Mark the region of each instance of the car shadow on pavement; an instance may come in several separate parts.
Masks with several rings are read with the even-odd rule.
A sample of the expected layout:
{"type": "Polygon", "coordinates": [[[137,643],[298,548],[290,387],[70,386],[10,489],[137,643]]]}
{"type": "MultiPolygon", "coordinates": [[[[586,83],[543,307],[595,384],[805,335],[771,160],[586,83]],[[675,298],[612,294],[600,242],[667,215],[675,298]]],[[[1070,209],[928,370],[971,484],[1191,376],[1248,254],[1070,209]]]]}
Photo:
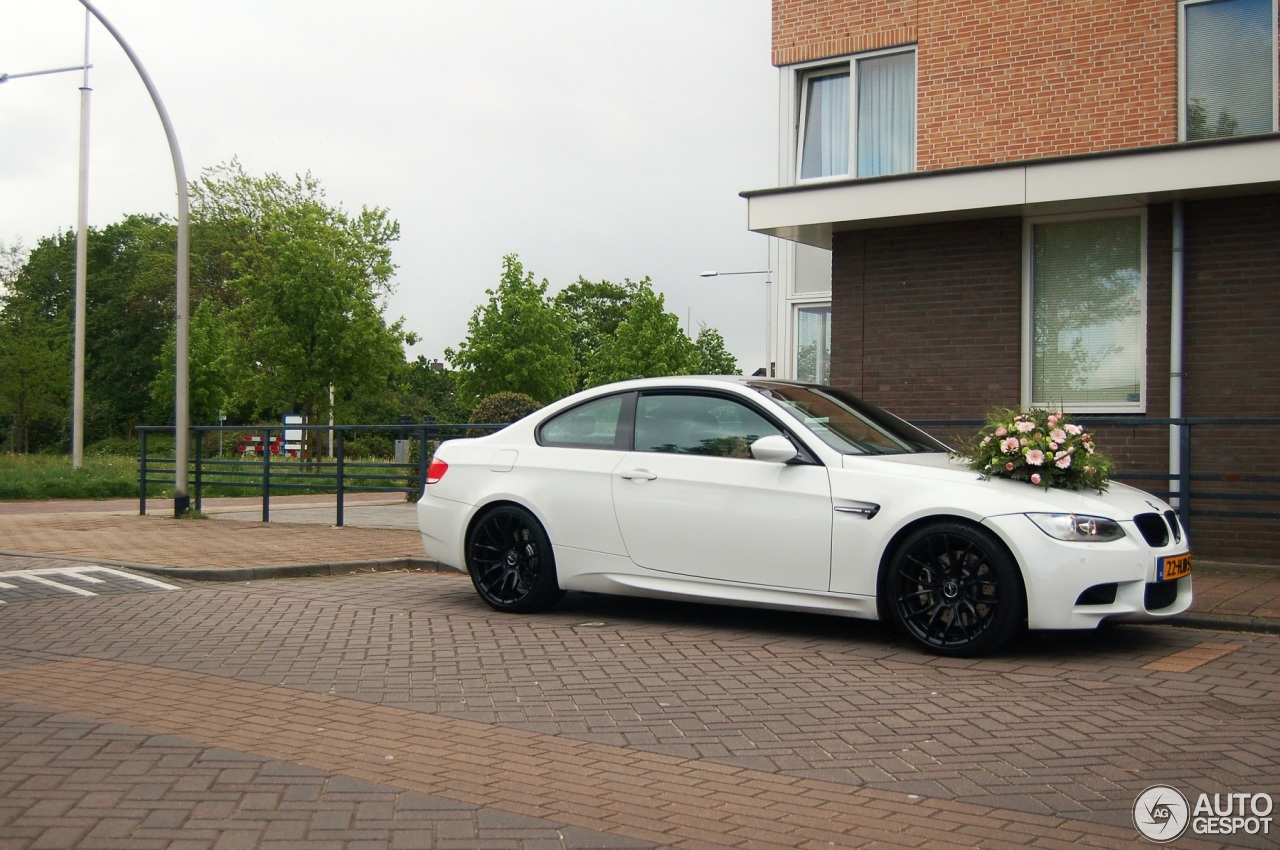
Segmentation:
{"type": "MultiPolygon", "coordinates": [[[[903,652],[931,658],[900,634],[891,623],[817,614],[689,602],[571,592],[551,611],[536,616],[583,628],[596,628],[625,624],[630,627],[714,631],[726,638],[766,640],[779,638],[829,642],[833,640],[877,655],[903,652]]],[[[1198,642],[1191,630],[1160,624],[1106,624],[1093,631],[1032,631],[1001,651],[984,658],[1062,663],[1077,659],[1095,662],[1139,656],[1162,657],[1198,642]]],[[[985,659],[955,659],[961,663],[976,663],[985,659]]],[[[477,597],[476,608],[487,610],[477,597]]]]}

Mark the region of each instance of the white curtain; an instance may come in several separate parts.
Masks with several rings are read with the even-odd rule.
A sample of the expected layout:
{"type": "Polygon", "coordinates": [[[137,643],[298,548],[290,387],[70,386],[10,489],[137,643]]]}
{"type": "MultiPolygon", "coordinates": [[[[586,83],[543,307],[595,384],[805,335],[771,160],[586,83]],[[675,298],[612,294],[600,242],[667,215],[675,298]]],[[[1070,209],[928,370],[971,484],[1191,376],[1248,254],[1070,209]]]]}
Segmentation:
{"type": "Polygon", "coordinates": [[[865,177],[906,172],[915,170],[916,104],[916,72],[914,51],[862,59],[858,63],[857,146],[857,177],[865,177]]]}
{"type": "Polygon", "coordinates": [[[800,177],[806,179],[848,174],[849,140],[849,73],[819,73],[808,77],[805,82],[803,109],[804,113],[800,177]]]}

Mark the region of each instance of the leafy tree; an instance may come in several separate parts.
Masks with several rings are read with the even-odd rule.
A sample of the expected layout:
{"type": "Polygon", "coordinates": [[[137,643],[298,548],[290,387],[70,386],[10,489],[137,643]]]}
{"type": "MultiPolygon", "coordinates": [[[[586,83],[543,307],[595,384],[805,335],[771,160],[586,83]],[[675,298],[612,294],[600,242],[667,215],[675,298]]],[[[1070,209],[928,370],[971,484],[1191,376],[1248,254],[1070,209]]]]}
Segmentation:
{"type": "Polygon", "coordinates": [[[626,319],[635,296],[641,285],[649,285],[647,277],[639,284],[626,279],[621,285],[605,281],[593,282],[580,278],[555,296],[555,306],[567,315],[578,376],[578,390],[585,387],[591,366],[598,358],[601,348],[616,334],[618,326],[626,319]]]}
{"type": "Polygon", "coordinates": [[[469,321],[467,338],[455,349],[446,349],[445,357],[459,369],[459,389],[464,398],[477,399],[503,391],[524,393],[543,403],[549,403],[575,390],[576,363],[573,354],[570,321],[547,295],[548,281],[535,282],[533,272],[526,272],[515,254],[503,257],[503,274],[497,289],[486,290],[489,301],[475,309],[469,321]]]}
{"type": "Polygon", "coordinates": [[[43,440],[37,435],[36,446],[58,441],[65,435],[70,387],[70,337],[62,325],[28,305],[12,308],[8,303],[0,318],[0,415],[8,420],[8,444],[10,450],[26,453],[31,450],[33,425],[47,432],[43,440]]]}
{"type": "Polygon", "coordinates": [[[193,220],[198,222],[206,250],[218,249],[218,256],[204,263],[206,297],[224,302],[226,311],[210,310],[210,322],[221,316],[230,324],[232,370],[214,370],[212,377],[234,375],[234,383],[226,390],[233,402],[256,416],[295,412],[312,421],[327,413],[330,388],[343,399],[387,393],[404,361],[403,345],[415,341],[400,319],[388,325],[384,319],[382,297],[390,292],[393,271],[390,244],[399,238],[399,226],[384,210],[364,208],[353,216],[327,202],[318,181],[308,174],[289,182],[274,174],[252,178],[235,161],[206,171],[193,188],[193,220]]]}
{"type": "Polygon", "coordinates": [[[589,364],[588,383],[594,385],[632,378],[688,374],[697,373],[701,364],[698,350],[680,326],[679,318],[666,310],[664,295],[655,292],[647,279],[637,284],[625,319],[619,323],[613,336],[603,340],[594,363],[589,364]]]}
{"type": "Polygon", "coordinates": [[[735,357],[727,351],[723,337],[718,330],[702,324],[694,343],[698,358],[697,373],[709,375],[728,375],[739,374],[740,371],[735,357]]]}
{"type": "Polygon", "coordinates": [[[442,368],[443,364],[429,362],[425,357],[420,356],[412,362],[406,363],[400,386],[400,409],[413,417],[416,422],[426,421],[427,416],[438,423],[456,424],[470,422],[472,407],[466,404],[458,389],[458,372],[442,368]]]}
{"type": "MultiPolygon", "coordinates": [[[[222,314],[223,309],[214,299],[205,299],[191,317],[189,328],[188,364],[189,377],[188,388],[189,412],[193,424],[218,424],[218,413],[226,409],[238,370],[234,357],[233,327],[222,314]]],[[[160,357],[161,367],[150,387],[153,410],[159,410],[163,419],[172,419],[176,387],[175,379],[176,349],[175,331],[171,330],[160,357]]]]}
{"type": "MultiPolygon", "coordinates": [[[[89,229],[87,259],[85,432],[88,443],[112,435],[126,436],[143,421],[165,329],[171,321],[174,283],[172,226],[154,216],[131,216],[104,229],[89,229]]],[[[9,258],[3,313],[8,335],[31,335],[31,339],[9,339],[8,351],[25,350],[30,358],[51,347],[69,352],[51,368],[39,370],[29,364],[24,370],[23,386],[28,398],[62,399],[57,423],[45,420],[36,431],[36,447],[62,443],[70,416],[71,347],[75,278],[75,234],[61,233],[42,239],[15,273],[9,258]],[[50,385],[38,388],[31,383],[39,373],[50,385]]]]}

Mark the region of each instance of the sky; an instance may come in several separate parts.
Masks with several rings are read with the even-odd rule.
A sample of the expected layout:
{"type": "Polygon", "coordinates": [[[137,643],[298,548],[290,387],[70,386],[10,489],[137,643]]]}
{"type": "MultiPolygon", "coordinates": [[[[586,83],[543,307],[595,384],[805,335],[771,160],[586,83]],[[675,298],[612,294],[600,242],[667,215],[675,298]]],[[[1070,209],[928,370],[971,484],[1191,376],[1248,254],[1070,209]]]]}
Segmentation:
{"type": "MultiPolygon", "coordinates": [[[[250,175],[315,176],[332,204],[349,211],[382,206],[402,227],[392,255],[398,269],[386,313],[422,338],[408,353],[436,359],[465,339],[468,318],[499,280],[502,256],[513,253],[554,292],[578,280],[650,279],[694,335],[702,323],[718,329],[746,373],[762,364],[765,332],[763,274],[702,279],[699,272],[762,270],[770,264],[769,240],[746,230],[746,203],[738,192],[776,185],[777,72],[770,64],[770,0],[92,0],[139,58],[170,115],[189,181],[235,157],[250,175]]],[[[0,243],[33,248],[41,237],[76,229],[82,71],[10,79],[0,86],[0,243]]],[[[110,33],[95,20],[89,26],[90,99],[89,226],[101,228],[133,213],[177,215],[175,172],[161,121],[139,75],[110,33]]],[[[0,74],[22,74],[84,64],[86,12],[78,0],[0,0],[0,74]]]]}

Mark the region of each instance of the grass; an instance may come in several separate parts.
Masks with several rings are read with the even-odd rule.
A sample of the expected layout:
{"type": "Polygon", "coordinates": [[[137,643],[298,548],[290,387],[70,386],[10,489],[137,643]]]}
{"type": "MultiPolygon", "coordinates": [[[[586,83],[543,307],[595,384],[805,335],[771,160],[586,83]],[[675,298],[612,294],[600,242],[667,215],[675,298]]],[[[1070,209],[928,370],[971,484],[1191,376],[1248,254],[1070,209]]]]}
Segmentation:
{"type": "MultiPolygon", "coordinates": [[[[0,500],[87,499],[135,498],[138,494],[138,462],[136,457],[87,454],[81,470],[72,469],[69,455],[0,455],[0,500]]],[[[221,461],[206,459],[202,491],[205,496],[261,496],[261,463],[248,460],[221,461]]],[[[336,491],[333,463],[326,464],[320,472],[312,472],[297,460],[273,459],[271,465],[272,495],[331,493],[336,491]]],[[[348,468],[345,486],[352,490],[363,487],[409,488],[408,475],[404,469],[374,464],[353,463],[348,468]]],[[[169,498],[173,493],[172,483],[152,483],[152,478],[173,480],[173,462],[154,458],[148,462],[148,497],[169,498]]],[[[188,479],[194,497],[195,477],[188,479]]]]}
{"type": "MultiPolygon", "coordinates": [[[[72,468],[69,455],[0,455],[0,500],[86,499],[134,498],[138,496],[137,462],[135,458],[115,457],[87,457],[82,467],[77,470],[72,468]]],[[[160,497],[167,495],[163,487],[149,488],[149,495],[160,497]]]]}

